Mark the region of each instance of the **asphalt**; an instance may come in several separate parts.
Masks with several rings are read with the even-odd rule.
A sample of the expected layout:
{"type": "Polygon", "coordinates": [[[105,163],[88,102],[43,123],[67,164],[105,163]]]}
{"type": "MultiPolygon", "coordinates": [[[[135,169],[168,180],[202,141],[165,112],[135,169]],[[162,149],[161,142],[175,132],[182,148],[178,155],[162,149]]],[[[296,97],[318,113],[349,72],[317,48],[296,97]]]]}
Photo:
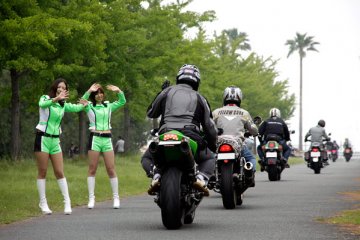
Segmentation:
{"type": "Polygon", "coordinates": [[[0,227],[0,240],[63,240],[72,239],[81,240],[144,239],[148,240],[205,239],[253,239],[257,240],[282,239],[298,240],[303,239],[360,239],[360,237],[351,234],[334,225],[322,223],[318,219],[330,217],[343,210],[353,208],[356,203],[346,198],[341,192],[354,191],[360,189],[360,158],[354,158],[348,163],[341,159],[322,170],[321,174],[315,174],[303,164],[297,165],[285,170],[282,175],[282,180],[278,182],[269,182],[266,172],[256,172],[256,187],[246,190],[243,205],[231,210],[225,210],[222,205],[221,195],[212,192],[210,197],[204,199],[197,210],[195,219],[193,224],[185,225],[179,230],[167,230],[162,226],[160,210],[154,202],[152,197],[145,195],[121,199],[121,209],[115,210],[111,208],[111,201],[97,203],[94,209],[90,210],[85,206],[73,208],[73,214],[69,216],[60,213],[34,218],[0,227]]]}

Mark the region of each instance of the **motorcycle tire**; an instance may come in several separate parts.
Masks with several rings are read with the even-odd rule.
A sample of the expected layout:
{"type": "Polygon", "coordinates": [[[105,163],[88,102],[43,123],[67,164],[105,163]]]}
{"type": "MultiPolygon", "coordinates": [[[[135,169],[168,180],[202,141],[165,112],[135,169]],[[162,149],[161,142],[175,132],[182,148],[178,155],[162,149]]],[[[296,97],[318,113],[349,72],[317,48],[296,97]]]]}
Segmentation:
{"type": "Polygon", "coordinates": [[[276,165],[270,165],[267,167],[268,177],[269,181],[278,181],[279,179],[278,169],[277,169],[276,165]]]}
{"type": "Polygon", "coordinates": [[[163,225],[168,229],[178,229],[182,226],[183,222],[184,214],[184,210],[181,201],[181,184],[182,172],[177,168],[173,167],[168,169],[163,173],[161,181],[160,196],[161,213],[163,225]]]}
{"type": "Polygon", "coordinates": [[[315,174],[320,174],[321,170],[321,167],[320,162],[317,162],[313,163],[313,169],[315,174]]]}
{"type": "Polygon", "coordinates": [[[220,191],[222,195],[223,205],[225,209],[234,209],[236,205],[237,195],[236,197],[236,192],[234,187],[233,178],[233,163],[226,163],[228,164],[223,164],[220,166],[221,170],[220,187],[220,191]]]}

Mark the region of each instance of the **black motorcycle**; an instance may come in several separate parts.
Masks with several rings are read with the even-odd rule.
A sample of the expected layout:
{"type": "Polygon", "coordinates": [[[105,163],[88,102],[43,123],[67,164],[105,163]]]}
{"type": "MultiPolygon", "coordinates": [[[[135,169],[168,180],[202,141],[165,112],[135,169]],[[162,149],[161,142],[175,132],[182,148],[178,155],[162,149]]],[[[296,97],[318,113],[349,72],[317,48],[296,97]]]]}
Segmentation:
{"type": "Polygon", "coordinates": [[[308,167],[312,169],[313,169],[315,174],[320,174],[321,170],[325,165],[324,160],[325,156],[324,158],[322,150],[322,145],[321,143],[313,142],[311,145],[310,149],[309,151],[305,153],[305,160],[309,161],[308,162],[308,167]]]}
{"type": "Polygon", "coordinates": [[[229,135],[223,135],[218,137],[215,175],[210,178],[208,186],[216,192],[220,192],[222,196],[223,206],[227,209],[234,209],[236,205],[241,205],[243,201],[243,194],[250,185],[250,183],[253,177],[253,172],[252,168],[254,167],[250,162],[246,162],[244,157],[241,156],[241,150],[243,146],[243,142],[240,137],[236,137],[229,135]]]}
{"type": "Polygon", "coordinates": [[[281,174],[285,167],[285,163],[286,162],[282,161],[283,157],[283,149],[282,145],[278,142],[276,136],[275,138],[271,138],[271,136],[269,136],[267,142],[262,146],[262,150],[264,154],[264,163],[263,161],[265,171],[268,173],[268,177],[269,181],[277,181],[281,179],[281,174]]]}
{"type": "Polygon", "coordinates": [[[347,162],[349,162],[353,154],[352,148],[351,147],[347,147],[346,149],[345,147],[343,154],[346,161],[347,162]]]}
{"type": "Polygon", "coordinates": [[[149,150],[153,157],[156,166],[161,172],[160,184],[159,188],[155,194],[155,201],[161,209],[161,213],[163,225],[168,229],[178,229],[184,224],[190,224],[193,222],[195,215],[195,211],[204,196],[204,193],[194,188],[193,184],[196,180],[196,166],[194,157],[198,147],[196,142],[184,135],[178,131],[173,130],[160,135],[149,145],[149,150]]]}

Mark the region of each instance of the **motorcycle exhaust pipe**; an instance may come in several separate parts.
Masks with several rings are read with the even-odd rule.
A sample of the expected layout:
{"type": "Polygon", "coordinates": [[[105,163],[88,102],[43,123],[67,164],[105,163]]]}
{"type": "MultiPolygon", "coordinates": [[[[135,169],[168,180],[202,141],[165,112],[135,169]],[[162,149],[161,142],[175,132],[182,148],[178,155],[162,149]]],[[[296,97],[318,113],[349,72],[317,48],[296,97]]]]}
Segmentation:
{"type": "Polygon", "coordinates": [[[185,142],[181,142],[180,147],[179,145],[180,150],[187,160],[184,163],[184,165],[186,169],[191,170],[193,169],[195,164],[195,160],[192,152],[190,147],[188,143],[184,141],[185,142]]]}
{"type": "Polygon", "coordinates": [[[151,142],[149,146],[149,152],[152,154],[154,154],[158,152],[158,143],[154,142],[151,142]]]}
{"type": "Polygon", "coordinates": [[[246,162],[244,166],[244,169],[248,171],[252,170],[253,168],[253,164],[250,162],[246,162]]]}

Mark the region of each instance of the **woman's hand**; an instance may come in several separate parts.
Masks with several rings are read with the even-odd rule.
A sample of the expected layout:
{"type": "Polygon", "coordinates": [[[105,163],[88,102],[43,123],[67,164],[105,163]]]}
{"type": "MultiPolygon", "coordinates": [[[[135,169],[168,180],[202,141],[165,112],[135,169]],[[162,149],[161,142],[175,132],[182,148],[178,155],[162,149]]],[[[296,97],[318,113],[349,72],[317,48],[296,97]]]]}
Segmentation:
{"type": "Polygon", "coordinates": [[[69,92],[65,90],[63,91],[61,91],[56,97],[52,99],[53,102],[57,102],[68,99],[69,95],[69,92]]]}
{"type": "Polygon", "coordinates": [[[78,103],[83,105],[85,108],[87,106],[89,102],[86,100],[82,98],[81,97],[78,101],[78,103]]]}
{"type": "Polygon", "coordinates": [[[110,84],[105,87],[108,89],[108,90],[120,93],[121,91],[122,90],[118,87],[110,84]]]}
{"type": "Polygon", "coordinates": [[[92,84],[88,91],[89,93],[94,92],[95,92],[100,88],[100,84],[96,83],[93,83],[95,84],[92,84]]]}

